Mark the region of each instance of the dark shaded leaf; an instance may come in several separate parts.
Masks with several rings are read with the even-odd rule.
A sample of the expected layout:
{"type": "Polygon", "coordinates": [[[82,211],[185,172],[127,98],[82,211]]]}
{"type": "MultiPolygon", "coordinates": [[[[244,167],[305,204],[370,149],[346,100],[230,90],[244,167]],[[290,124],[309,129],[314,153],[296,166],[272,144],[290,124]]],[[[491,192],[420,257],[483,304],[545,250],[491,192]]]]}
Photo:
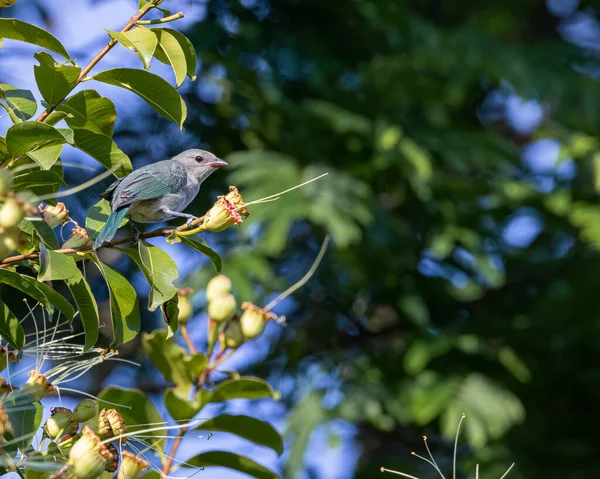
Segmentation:
{"type": "Polygon", "coordinates": [[[0,301],[0,336],[7,341],[10,345],[19,350],[22,349],[25,343],[25,335],[19,321],[6,305],[0,301]]]}
{"type": "Polygon", "coordinates": [[[192,238],[188,236],[178,236],[182,243],[187,245],[207,256],[214,264],[218,272],[220,272],[222,268],[222,261],[220,255],[215,251],[201,238],[197,236],[192,238]]]}
{"type": "Polygon", "coordinates": [[[10,109],[20,121],[25,121],[31,118],[37,112],[37,103],[31,91],[19,89],[15,87],[5,84],[0,84],[0,87],[4,93],[3,98],[10,109]]]}
{"type": "Polygon", "coordinates": [[[241,398],[248,399],[255,399],[271,397],[272,398],[279,399],[279,393],[272,390],[269,384],[264,380],[252,377],[243,376],[237,379],[229,379],[222,382],[216,387],[210,402],[223,402],[228,400],[241,398]]]}
{"type": "Polygon", "coordinates": [[[280,478],[277,474],[247,457],[224,451],[211,451],[209,452],[201,453],[186,461],[189,464],[195,467],[223,467],[239,471],[258,479],[276,479],[280,478]]]}
{"type": "Polygon", "coordinates": [[[94,346],[98,339],[99,331],[99,315],[96,301],[86,280],[80,272],[80,273],[66,282],[79,311],[79,315],[85,331],[85,337],[84,350],[87,350],[94,346]]]}

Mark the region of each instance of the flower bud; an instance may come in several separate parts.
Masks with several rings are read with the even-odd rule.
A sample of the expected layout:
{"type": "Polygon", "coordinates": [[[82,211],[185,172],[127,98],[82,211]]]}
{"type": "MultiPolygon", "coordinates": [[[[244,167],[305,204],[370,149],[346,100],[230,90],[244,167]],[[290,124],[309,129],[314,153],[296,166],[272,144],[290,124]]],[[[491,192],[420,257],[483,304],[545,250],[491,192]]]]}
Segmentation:
{"type": "MultiPolygon", "coordinates": [[[[112,430],[112,437],[117,437],[128,433],[125,421],[119,413],[114,409],[109,409],[106,413],[110,426],[112,430]]],[[[119,438],[119,444],[125,444],[127,440],[127,436],[119,438]]]]}
{"type": "Polygon", "coordinates": [[[114,436],[112,428],[106,410],[102,408],[101,412],[84,423],[84,427],[88,427],[93,433],[97,435],[102,439],[106,439],[111,438],[114,436]]]}
{"type": "Polygon", "coordinates": [[[77,431],[78,427],[77,423],[74,423],[72,419],[72,411],[66,408],[60,407],[56,407],[51,410],[51,416],[43,427],[45,435],[54,441],[67,434],[73,434],[77,431]]]}
{"type": "MultiPolygon", "coordinates": [[[[0,196],[2,197],[6,196],[13,184],[12,175],[10,171],[4,168],[0,169],[0,196]]],[[[3,2],[0,0],[0,4],[3,2]]]]}
{"type": "Polygon", "coordinates": [[[70,236],[68,240],[64,242],[61,248],[64,249],[70,248],[75,249],[85,246],[91,242],[86,230],[81,227],[78,226],[74,227],[70,236]]]}
{"type": "Polygon", "coordinates": [[[219,232],[235,224],[242,224],[243,218],[247,218],[249,214],[244,202],[236,187],[230,186],[230,192],[225,196],[219,196],[217,201],[206,215],[202,225],[203,231],[215,232],[219,232]]]}
{"type": "Polygon", "coordinates": [[[99,413],[99,406],[96,400],[89,398],[85,398],[78,403],[73,412],[73,421],[78,423],[87,421],[99,413]]]}
{"type": "Polygon", "coordinates": [[[45,376],[41,374],[37,371],[31,371],[29,374],[30,377],[21,389],[22,392],[37,400],[41,400],[43,398],[47,395],[52,395],[57,394],[52,384],[47,380],[45,376]]]}
{"type": "Polygon", "coordinates": [[[239,320],[233,320],[228,322],[221,334],[221,343],[227,348],[236,349],[243,344],[245,340],[242,332],[239,320]]]}
{"type": "Polygon", "coordinates": [[[263,331],[268,321],[275,318],[275,314],[264,310],[265,309],[260,308],[249,302],[243,302],[242,307],[243,313],[240,319],[241,330],[246,339],[252,339],[258,337],[263,331]]]}
{"type": "Polygon", "coordinates": [[[107,462],[113,458],[112,454],[106,446],[102,444],[100,437],[93,432],[89,427],[84,426],[80,437],[70,450],[68,463],[72,473],[76,479],[95,479],[102,474],[105,469],[107,462]]]}
{"type": "Polygon", "coordinates": [[[0,436],[4,436],[7,432],[11,432],[12,430],[12,426],[10,422],[9,418],[4,407],[4,403],[0,401],[0,436]]]}
{"type": "Polygon", "coordinates": [[[208,283],[206,290],[206,297],[208,302],[215,300],[219,297],[231,293],[232,289],[232,281],[226,276],[221,274],[212,278],[208,283]]]}
{"type": "Polygon", "coordinates": [[[189,297],[194,291],[190,288],[178,289],[178,307],[179,311],[178,316],[178,320],[180,324],[186,324],[193,314],[193,308],[191,303],[189,297]]]}
{"type": "Polygon", "coordinates": [[[42,214],[44,220],[51,228],[55,228],[59,225],[64,224],[69,220],[69,212],[66,207],[64,203],[60,202],[55,205],[57,206],[49,205],[44,206],[40,205],[38,207],[39,212],[42,214]]]}
{"type": "Polygon", "coordinates": [[[7,229],[11,228],[19,224],[25,215],[22,206],[14,199],[8,197],[0,209],[0,227],[7,229]]]}
{"type": "Polygon", "coordinates": [[[108,444],[107,447],[113,458],[107,460],[105,467],[105,471],[112,473],[116,471],[119,465],[119,454],[117,448],[112,444],[108,444]]]}
{"type": "Polygon", "coordinates": [[[117,479],[137,479],[140,475],[143,470],[149,467],[149,465],[147,462],[128,451],[123,451],[122,456],[121,465],[117,475],[117,479]]]}
{"type": "Polygon", "coordinates": [[[219,323],[230,320],[235,314],[237,305],[235,297],[231,294],[226,294],[212,300],[208,304],[208,314],[211,319],[216,322],[219,323]]]}

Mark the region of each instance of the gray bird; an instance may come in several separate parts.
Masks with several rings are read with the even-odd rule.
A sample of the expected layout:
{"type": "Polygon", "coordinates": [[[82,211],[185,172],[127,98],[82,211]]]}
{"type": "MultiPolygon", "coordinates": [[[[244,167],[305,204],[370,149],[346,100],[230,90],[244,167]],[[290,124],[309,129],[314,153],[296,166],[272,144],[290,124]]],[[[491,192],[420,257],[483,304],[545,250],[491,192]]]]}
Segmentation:
{"type": "Polygon", "coordinates": [[[110,202],[112,211],[103,228],[99,233],[93,244],[94,249],[99,248],[106,241],[110,241],[116,233],[122,221],[126,216],[135,222],[146,223],[167,221],[176,217],[187,218],[188,225],[196,218],[192,215],[182,212],[198,194],[201,185],[216,169],[226,166],[226,162],[218,158],[210,152],[198,149],[191,149],[183,152],[169,160],[157,162],[143,167],[114,182],[101,196],[110,202]]]}

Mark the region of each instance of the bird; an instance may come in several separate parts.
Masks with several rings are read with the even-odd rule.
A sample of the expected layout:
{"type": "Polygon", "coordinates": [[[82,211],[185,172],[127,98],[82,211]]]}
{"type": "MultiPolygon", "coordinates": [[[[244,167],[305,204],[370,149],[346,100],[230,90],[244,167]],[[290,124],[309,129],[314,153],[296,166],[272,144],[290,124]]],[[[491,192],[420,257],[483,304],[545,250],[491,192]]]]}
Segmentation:
{"type": "Polygon", "coordinates": [[[106,222],[94,241],[93,248],[97,249],[113,238],[125,216],[136,223],[147,223],[167,221],[177,217],[186,218],[189,227],[196,217],[183,211],[197,195],[201,185],[216,169],[228,166],[226,162],[208,151],[197,149],[189,149],[168,160],[161,161],[144,166],[115,181],[100,196],[110,202],[111,212],[106,222]]]}

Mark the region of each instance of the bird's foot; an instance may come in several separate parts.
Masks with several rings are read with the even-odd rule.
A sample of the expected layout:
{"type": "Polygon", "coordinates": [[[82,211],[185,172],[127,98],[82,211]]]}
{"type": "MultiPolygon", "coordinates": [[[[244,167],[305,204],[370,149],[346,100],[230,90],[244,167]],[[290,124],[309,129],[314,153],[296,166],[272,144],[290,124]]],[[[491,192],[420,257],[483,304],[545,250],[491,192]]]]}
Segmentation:
{"type": "Polygon", "coordinates": [[[189,228],[192,228],[193,224],[192,226],[193,221],[197,220],[198,218],[192,215],[190,215],[187,220],[186,223],[189,228]]]}

